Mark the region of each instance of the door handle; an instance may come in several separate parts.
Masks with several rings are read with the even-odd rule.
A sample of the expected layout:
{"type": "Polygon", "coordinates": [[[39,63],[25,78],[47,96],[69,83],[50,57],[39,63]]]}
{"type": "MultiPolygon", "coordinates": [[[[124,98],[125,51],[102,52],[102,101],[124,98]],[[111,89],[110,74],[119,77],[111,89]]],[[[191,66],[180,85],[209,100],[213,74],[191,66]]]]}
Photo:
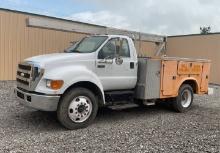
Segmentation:
{"type": "Polygon", "coordinates": [[[134,69],[134,62],[130,62],[130,69],[134,69]]]}

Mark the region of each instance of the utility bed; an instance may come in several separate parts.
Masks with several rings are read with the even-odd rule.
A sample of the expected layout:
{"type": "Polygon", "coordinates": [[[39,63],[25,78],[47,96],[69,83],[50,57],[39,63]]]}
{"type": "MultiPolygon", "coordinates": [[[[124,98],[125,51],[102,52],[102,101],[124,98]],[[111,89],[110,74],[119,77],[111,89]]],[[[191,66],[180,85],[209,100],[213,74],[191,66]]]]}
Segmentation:
{"type": "Polygon", "coordinates": [[[138,65],[139,66],[138,73],[138,80],[135,92],[135,98],[144,100],[151,99],[167,98],[176,97],[178,93],[180,86],[186,81],[193,86],[194,93],[201,94],[208,93],[208,84],[209,78],[210,66],[211,60],[197,59],[184,58],[170,57],[162,57],[160,58],[138,58],[138,65]]]}

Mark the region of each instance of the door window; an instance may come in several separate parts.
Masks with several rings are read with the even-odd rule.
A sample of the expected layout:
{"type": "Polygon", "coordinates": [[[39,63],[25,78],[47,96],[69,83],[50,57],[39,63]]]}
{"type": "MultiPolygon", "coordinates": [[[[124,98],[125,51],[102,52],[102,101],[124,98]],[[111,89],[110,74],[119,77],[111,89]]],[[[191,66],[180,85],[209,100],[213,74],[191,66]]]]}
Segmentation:
{"type": "Polygon", "coordinates": [[[113,58],[114,58],[117,53],[117,56],[122,57],[130,57],[130,52],[129,45],[127,39],[123,39],[119,40],[118,38],[114,38],[114,39],[109,40],[105,46],[101,49],[98,55],[98,59],[113,58]]]}
{"type": "Polygon", "coordinates": [[[100,51],[98,55],[98,59],[113,58],[115,57],[116,49],[116,40],[118,39],[112,39],[108,41],[100,51]]]}
{"type": "Polygon", "coordinates": [[[130,52],[129,45],[127,39],[122,39],[121,44],[121,50],[119,52],[119,56],[124,57],[130,57],[130,52]]]}

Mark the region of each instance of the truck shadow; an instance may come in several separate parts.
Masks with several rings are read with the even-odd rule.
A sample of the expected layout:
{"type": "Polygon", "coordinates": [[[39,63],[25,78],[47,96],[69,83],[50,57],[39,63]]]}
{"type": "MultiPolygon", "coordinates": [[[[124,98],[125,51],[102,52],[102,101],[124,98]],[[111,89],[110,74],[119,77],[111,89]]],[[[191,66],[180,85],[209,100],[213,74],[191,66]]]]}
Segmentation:
{"type": "MultiPolygon", "coordinates": [[[[94,122],[94,127],[103,124],[111,122],[111,123],[120,121],[124,121],[134,119],[143,118],[143,115],[146,120],[150,117],[157,117],[163,115],[164,113],[169,114],[175,113],[171,108],[170,106],[162,103],[156,106],[140,107],[137,106],[125,108],[117,108],[117,107],[113,109],[109,108],[101,108],[98,112],[97,116],[94,122]]],[[[37,128],[37,131],[47,131],[45,132],[52,131],[61,131],[66,130],[59,123],[56,116],[56,112],[52,112],[32,111],[26,111],[16,116],[16,121],[20,122],[16,128],[27,129],[34,132],[37,128]]]]}
{"type": "Polygon", "coordinates": [[[54,130],[56,131],[61,129],[61,127],[58,121],[56,116],[56,112],[46,112],[40,111],[32,110],[30,111],[26,111],[17,115],[16,116],[17,121],[21,122],[17,124],[17,128],[28,129],[34,132],[35,130],[44,131],[49,131],[54,130]]]}
{"type": "Polygon", "coordinates": [[[103,108],[99,110],[96,118],[96,122],[100,122],[111,121],[125,120],[129,120],[133,118],[137,118],[141,116],[145,116],[147,119],[147,116],[152,115],[150,116],[155,115],[155,116],[162,113],[172,113],[174,112],[170,106],[166,104],[162,103],[159,104],[154,106],[147,106],[143,107],[135,105],[132,107],[128,106],[127,108],[126,106],[122,108],[121,107],[109,108],[103,108]]]}

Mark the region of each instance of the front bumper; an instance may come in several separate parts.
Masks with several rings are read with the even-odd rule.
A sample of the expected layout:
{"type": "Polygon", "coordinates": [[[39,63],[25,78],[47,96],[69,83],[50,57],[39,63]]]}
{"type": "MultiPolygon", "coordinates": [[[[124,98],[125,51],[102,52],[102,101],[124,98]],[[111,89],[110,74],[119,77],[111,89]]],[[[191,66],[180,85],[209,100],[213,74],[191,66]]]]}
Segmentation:
{"type": "Polygon", "coordinates": [[[29,93],[21,90],[17,88],[16,87],[14,91],[16,96],[20,103],[31,108],[38,109],[36,110],[49,111],[56,111],[57,109],[58,104],[60,97],[61,96],[55,95],[43,95],[35,93],[29,93]]]}

